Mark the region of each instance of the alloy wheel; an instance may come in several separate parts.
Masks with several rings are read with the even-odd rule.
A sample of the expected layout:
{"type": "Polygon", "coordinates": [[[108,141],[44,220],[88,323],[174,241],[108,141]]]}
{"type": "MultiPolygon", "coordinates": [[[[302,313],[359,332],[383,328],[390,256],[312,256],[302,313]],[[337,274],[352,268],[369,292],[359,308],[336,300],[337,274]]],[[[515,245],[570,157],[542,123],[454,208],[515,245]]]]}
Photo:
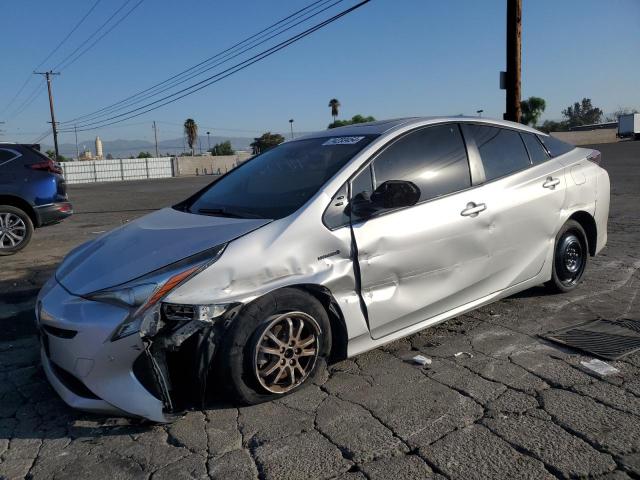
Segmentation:
{"type": "Polygon", "coordinates": [[[14,213],[8,212],[0,212],[0,249],[7,249],[19,246],[25,239],[27,232],[27,228],[23,219],[14,213]]]}
{"type": "Polygon", "coordinates": [[[292,390],[304,382],[313,370],[319,353],[320,327],[314,318],[304,312],[289,312],[273,316],[260,331],[255,345],[254,364],[254,373],[258,381],[263,388],[272,393],[282,394],[292,390]]]}

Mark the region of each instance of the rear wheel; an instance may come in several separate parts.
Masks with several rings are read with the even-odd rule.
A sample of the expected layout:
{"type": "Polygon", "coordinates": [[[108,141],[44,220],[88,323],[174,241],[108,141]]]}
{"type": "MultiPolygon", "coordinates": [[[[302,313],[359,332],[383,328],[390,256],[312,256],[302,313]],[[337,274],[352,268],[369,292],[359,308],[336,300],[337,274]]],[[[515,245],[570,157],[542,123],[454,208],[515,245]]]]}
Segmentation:
{"type": "Polygon", "coordinates": [[[218,360],[218,371],[226,372],[227,384],[236,398],[244,404],[255,404],[277,398],[297,390],[314,380],[324,370],[331,348],[331,332],[329,318],[322,304],[314,297],[294,288],[286,288],[263,297],[248,305],[233,321],[233,325],[227,333],[218,360]]]}
{"type": "Polygon", "coordinates": [[[556,238],[552,278],[546,285],[553,291],[562,293],[568,292],[576,288],[582,279],[588,260],[589,253],[587,237],[584,230],[580,224],[573,220],[569,220],[563,225],[556,238]]]}
{"type": "Polygon", "coordinates": [[[20,209],[9,205],[0,205],[0,256],[13,254],[24,248],[30,241],[33,231],[33,224],[27,213],[20,209]]]}

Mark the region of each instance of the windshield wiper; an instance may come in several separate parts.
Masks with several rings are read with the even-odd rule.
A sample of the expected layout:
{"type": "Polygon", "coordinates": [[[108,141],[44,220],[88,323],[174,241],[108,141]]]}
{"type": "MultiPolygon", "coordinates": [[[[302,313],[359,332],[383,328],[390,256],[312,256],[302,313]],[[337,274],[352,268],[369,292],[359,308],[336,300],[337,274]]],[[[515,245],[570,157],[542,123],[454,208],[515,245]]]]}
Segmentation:
{"type": "Polygon", "coordinates": [[[218,216],[233,218],[260,218],[259,216],[249,213],[235,210],[231,210],[226,208],[198,208],[198,213],[207,215],[218,216]]]}

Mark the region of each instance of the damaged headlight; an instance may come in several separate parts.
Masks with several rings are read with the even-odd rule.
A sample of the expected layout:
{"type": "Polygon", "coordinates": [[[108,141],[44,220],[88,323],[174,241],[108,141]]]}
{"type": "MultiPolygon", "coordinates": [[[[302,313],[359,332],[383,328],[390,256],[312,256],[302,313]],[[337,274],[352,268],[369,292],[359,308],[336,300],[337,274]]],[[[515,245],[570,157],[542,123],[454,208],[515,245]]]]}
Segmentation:
{"type": "Polygon", "coordinates": [[[157,270],[120,286],[94,292],[85,296],[88,300],[110,303],[129,309],[130,313],[126,320],[118,327],[112,336],[112,341],[131,335],[139,331],[143,323],[157,323],[160,313],[160,301],[173,290],[215,262],[222,254],[227,244],[223,244],[157,270]]]}

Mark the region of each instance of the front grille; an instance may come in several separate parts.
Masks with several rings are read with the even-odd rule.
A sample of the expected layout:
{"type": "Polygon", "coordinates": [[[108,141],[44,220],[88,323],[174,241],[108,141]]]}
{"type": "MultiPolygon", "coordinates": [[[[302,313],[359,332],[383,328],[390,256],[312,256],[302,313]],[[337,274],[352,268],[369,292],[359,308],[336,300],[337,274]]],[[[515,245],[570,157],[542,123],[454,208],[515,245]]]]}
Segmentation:
{"type": "Polygon", "coordinates": [[[52,335],[60,338],[69,339],[74,338],[78,332],[74,330],[64,329],[43,324],[43,329],[48,333],[52,335]]]}
{"type": "Polygon", "coordinates": [[[94,399],[99,399],[99,397],[89,390],[85,384],[73,375],[64,369],[55,364],[54,362],[50,361],[51,368],[57,377],[65,387],[77,395],[85,398],[94,399]]]}

